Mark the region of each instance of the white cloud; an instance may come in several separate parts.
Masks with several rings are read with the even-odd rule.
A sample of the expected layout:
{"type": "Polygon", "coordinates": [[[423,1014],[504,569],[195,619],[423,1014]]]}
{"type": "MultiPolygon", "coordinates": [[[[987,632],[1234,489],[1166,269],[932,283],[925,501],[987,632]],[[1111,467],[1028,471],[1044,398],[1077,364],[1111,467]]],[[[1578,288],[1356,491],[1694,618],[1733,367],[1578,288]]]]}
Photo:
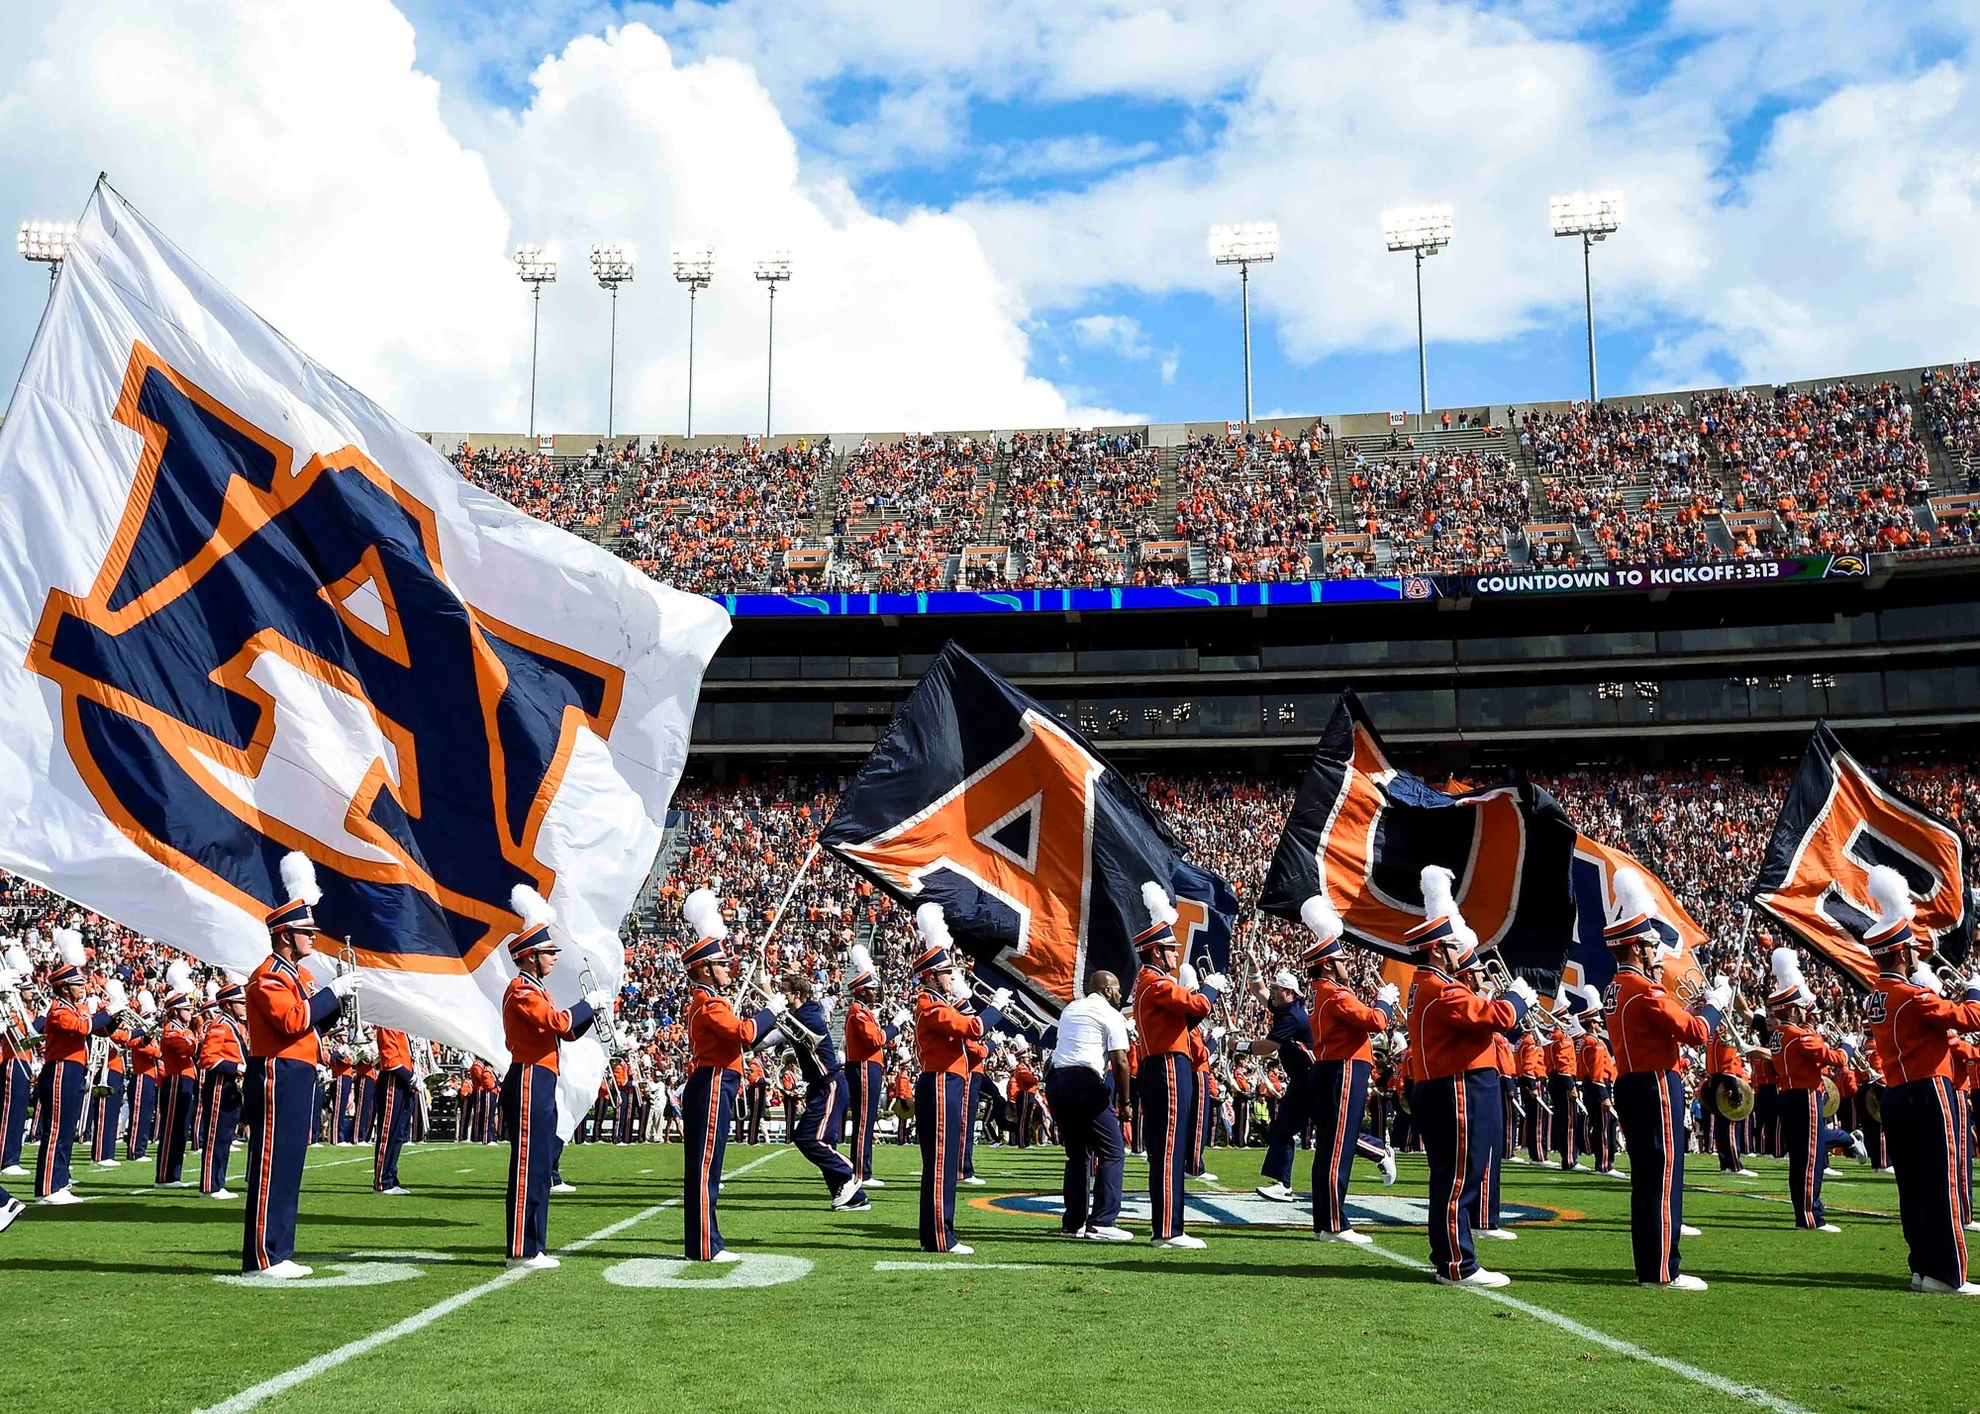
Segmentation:
{"type": "MultiPolygon", "coordinates": [[[[438,84],[415,67],[412,28],[384,1],[204,4],[72,0],[32,27],[19,10],[0,27],[0,184],[52,214],[77,209],[100,165],[139,208],[307,350],[417,426],[456,430],[522,426],[527,395],[528,301],[505,257],[516,239],[555,242],[565,255],[561,280],[544,294],[539,427],[589,431],[603,426],[608,301],[584,271],[583,248],[594,239],[632,239],[643,253],[638,278],[619,298],[619,428],[677,429],[684,405],[686,299],[666,274],[668,247],[685,239],[709,240],[719,252],[716,285],[699,303],[696,369],[697,430],[748,430],[762,426],[765,299],[748,266],[769,245],[789,248],[797,275],[777,303],[777,426],[825,430],[1067,423],[1099,417],[1027,373],[1023,310],[993,272],[971,225],[931,210],[884,220],[836,180],[810,181],[783,119],[748,66],[722,57],[678,65],[666,41],[640,25],[576,39],[537,67],[523,111],[485,116],[470,151],[450,131],[438,84]]],[[[24,349],[35,308],[15,294],[6,308],[9,342],[24,349]]]]}
{"type": "Polygon", "coordinates": [[[1138,320],[1131,316],[1116,314],[1096,314],[1075,319],[1072,324],[1077,339],[1083,346],[1107,351],[1124,358],[1141,359],[1149,357],[1153,351],[1138,320]]]}
{"type": "Polygon", "coordinates": [[[993,145],[985,152],[981,175],[986,182],[1092,173],[1134,164],[1152,158],[1160,149],[1153,141],[1124,144],[1091,133],[993,145]]]}

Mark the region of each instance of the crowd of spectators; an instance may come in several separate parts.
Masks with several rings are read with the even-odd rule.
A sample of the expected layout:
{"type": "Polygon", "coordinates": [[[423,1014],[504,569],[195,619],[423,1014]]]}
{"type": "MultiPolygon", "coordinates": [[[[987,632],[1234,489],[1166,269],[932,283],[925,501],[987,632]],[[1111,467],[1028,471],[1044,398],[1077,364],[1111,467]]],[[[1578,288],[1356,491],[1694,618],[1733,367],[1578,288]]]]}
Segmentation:
{"type": "Polygon", "coordinates": [[[1504,567],[1532,518],[1526,477],[1517,465],[1502,453],[1460,449],[1370,460],[1358,452],[1349,479],[1354,522],[1370,536],[1388,543],[1396,572],[1480,572],[1504,567]]]}
{"type": "Polygon", "coordinates": [[[964,437],[909,436],[891,444],[867,439],[846,458],[838,476],[839,487],[833,523],[843,581],[883,592],[916,592],[946,588],[951,556],[980,539],[993,491],[994,445],[987,439],[964,437]]]}
{"type": "Polygon", "coordinates": [[[619,456],[599,454],[577,469],[561,469],[546,455],[487,447],[477,450],[465,443],[453,460],[464,477],[531,516],[574,531],[595,536],[604,523],[606,512],[619,495],[625,462],[619,456]]]}
{"type": "Polygon", "coordinates": [[[1294,440],[1275,428],[1254,438],[1207,434],[1192,441],[1177,457],[1175,535],[1203,546],[1213,582],[1296,581],[1316,578],[1314,548],[1337,524],[1329,488],[1331,478],[1322,428],[1317,424],[1294,440]]]}
{"type": "Polygon", "coordinates": [[[640,455],[630,470],[630,490],[620,515],[618,553],[658,578],[708,594],[763,590],[776,557],[808,538],[817,510],[818,482],[830,449],[819,445],[794,446],[765,452],[757,443],[686,450],[662,445],[640,455]]]}
{"type": "Polygon", "coordinates": [[[1937,441],[1963,491],[1980,491],[1980,362],[1970,362],[1937,372],[1928,369],[1921,379],[1921,404],[1928,429],[1937,441]]]}
{"type": "MultiPolygon", "coordinates": [[[[1517,421],[1520,445],[1538,474],[1550,517],[1589,532],[1609,563],[1662,563],[1710,561],[1726,557],[1732,547],[1714,543],[1705,520],[1724,505],[1724,488],[1712,468],[1688,408],[1679,403],[1649,404],[1639,408],[1578,403],[1561,413],[1528,413],[1517,421]]],[[[1548,544],[1544,558],[1552,563],[1573,562],[1576,549],[1558,541],[1548,544]]]]}
{"type": "Polygon", "coordinates": [[[1156,508],[1162,494],[1158,452],[1123,436],[1089,432],[1015,433],[1010,443],[1006,479],[998,509],[994,541],[1016,554],[1016,560],[992,561],[970,575],[972,587],[1108,586],[1142,582],[1135,553],[1140,543],[1159,536],[1156,508]]]}

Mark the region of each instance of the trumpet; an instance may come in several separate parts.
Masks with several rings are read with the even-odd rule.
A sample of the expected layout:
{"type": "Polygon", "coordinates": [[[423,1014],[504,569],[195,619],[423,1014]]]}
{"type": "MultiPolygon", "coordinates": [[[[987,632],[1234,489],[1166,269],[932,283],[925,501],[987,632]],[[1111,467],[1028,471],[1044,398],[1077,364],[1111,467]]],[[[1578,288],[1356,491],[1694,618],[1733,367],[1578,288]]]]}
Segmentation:
{"type": "MultiPolygon", "coordinates": [[[[1496,950],[1480,953],[1480,966],[1496,993],[1502,996],[1509,992],[1514,978],[1496,950]]],[[[1554,1018],[1536,1003],[1525,1010],[1520,1023],[1522,1029],[1535,1036],[1549,1035],[1558,1028],[1554,1018]]]]}
{"type": "Polygon", "coordinates": [[[1937,979],[1942,993],[1950,1000],[1963,997],[1969,985],[1968,979],[1948,960],[1935,950],[1925,955],[1925,960],[1937,979]]]}
{"type": "MultiPolygon", "coordinates": [[[[1009,1002],[999,1010],[1004,1019],[1034,1041],[1042,1042],[1046,1032],[1054,1023],[1042,1017],[1034,1010],[1029,1002],[1013,989],[1009,1002]]],[[[965,974],[971,994],[982,1008],[991,1006],[997,989],[972,971],[965,974]]]]}

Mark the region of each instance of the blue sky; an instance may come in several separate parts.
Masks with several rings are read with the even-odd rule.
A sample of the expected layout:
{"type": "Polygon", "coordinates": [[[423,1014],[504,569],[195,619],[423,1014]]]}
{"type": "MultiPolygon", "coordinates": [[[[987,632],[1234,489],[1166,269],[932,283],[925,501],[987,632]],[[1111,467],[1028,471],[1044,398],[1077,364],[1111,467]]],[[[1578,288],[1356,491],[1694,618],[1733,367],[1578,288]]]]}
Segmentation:
{"type": "MultiPolygon", "coordinates": [[[[779,308],[779,385],[788,317],[790,415],[808,425],[995,425],[1128,414],[1160,421],[1236,416],[1242,409],[1237,276],[1210,266],[1203,233],[1213,221],[1278,220],[1283,254],[1252,280],[1255,405],[1261,413],[1413,408],[1417,359],[1410,260],[1381,250],[1380,211],[1419,200],[1452,201],[1458,235],[1424,271],[1433,405],[1580,397],[1587,390],[1579,251],[1544,228],[1551,191],[1621,187],[1630,201],[1624,230],[1594,254],[1602,388],[1607,394],[1864,371],[1980,353],[1980,161],[1971,6],[1828,3],[1392,3],[1177,0],[1159,11],[1054,0],[627,5],[355,0],[334,19],[283,20],[294,0],[223,0],[211,34],[175,36],[197,92],[250,89],[236,100],[258,124],[344,42],[340,81],[404,112],[402,141],[293,126],[268,144],[301,193],[334,186],[408,230],[446,229],[431,258],[473,246],[481,263],[378,296],[372,334],[350,331],[366,292],[298,289],[268,257],[335,236],[303,228],[309,198],[248,200],[193,130],[83,104],[52,143],[0,119],[0,183],[29,214],[79,199],[81,173],[114,161],[169,190],[132,193],[306,344],[336,351],[419,425],[485,426],[517,417],[519,311],[500,283],[512,240],[636,238],[649,261],[625,304],[622,425],[663,426],[681,400],[686,352],[674,295],[653,263],[683,238],[719,238],[725,251],[789,244],[801,275],[779,308]],[[288,43],[295,72],[276,81],[265,50],[288,43]],[[442,307],[445,290],[488,289],[442,307]]],[[[1,21],[0,97],[102,80],[115,15],[64,0],[41,34],[1,21]],[[54,42],[71,17],[83,44],[54,42]]],[[[731,262],[703,311],[705,424],[749,426],[762,317],[744,270],[731,262]]],[[[600,301],[568,278],[546,300],[545,416],[562,428],[598,420],[600,301]]],[[[0,291],[0,362],[25,350],[39,295],[18,277],[0,291]]],[[[135,30],[162,23],[133,0],[104,0],[135,30]]]]}

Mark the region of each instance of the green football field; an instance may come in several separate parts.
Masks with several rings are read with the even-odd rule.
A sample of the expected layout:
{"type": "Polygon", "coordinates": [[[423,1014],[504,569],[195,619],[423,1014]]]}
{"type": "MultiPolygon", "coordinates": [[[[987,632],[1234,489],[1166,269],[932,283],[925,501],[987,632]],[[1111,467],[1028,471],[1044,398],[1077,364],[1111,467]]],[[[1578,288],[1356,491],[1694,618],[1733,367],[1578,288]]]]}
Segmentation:
{"type": "MultiPolygon", "coordinates": [[[[150,1166],[81,1172],[85,1206],[31,1210],[0,1239],[6,1362],[0,1407],[28,1410],[656,1410],[1237,1410],[1956,1410],[1980,1407],[1980,1377],[1969,1359],[1980,1303],[1910,1294],[1892,1183],[1845,1159],[1829,1190],[1839,1236],[1792,1231],[1780,1164],[1724,1193],[1714,1171],[1688,1197],[1686,1267],[1712,1283],[1702,1296],[1639,1290],[1629,1274],[1625,1185],[1599,1176],[1509,1166],[1505,1202],[1527,1219],[1516,1243],[1482,1243],[1484,1261],[1516,1278],[1499,1294],[1436,1288],[1424,1273],[1421,1226],[1372,1226],[1374,1249],[1315,1244],[1299,1226],[1263,1226],[1304,1216],[1250,1196],[1262,1151],[1211,1151],[1220,1185],[1197,1184],[1204,1252],[1065,1242],[1044,1207],[1058,1185],[1058,1151],[983,1148],[959,1224],[973,1258],[930,1258],[915,1247],[917,1150],[882,1144],[871,1213],[831,1214],[815,1172],[789,1148],[731,1148],[721,1219],[743,1263],[682,1272],[679,1145],[572,1147],[563,1167],[580,1192],[553,1200],[550,1241],[565,1257],[558,1271],[506,1274],[500,1248],[506,1149],[438,1144],[409,1149],[401,1167],[412,1198],[373,1196],[367,1150],[318,1148],[309,1155],[298,1257],[317,1266],[316,1280],[274,1289],[234,1284],[242,1208],[189,1193],[140,1190],[150,1166]]],[[[1372,1209],[1407,1218],[1425,1190],[1422,1158],[1405,1157],[1396,1189],[1358,1165],[1354,1193],[1372,1209]]],[[[1129,1189],[1146,1182],[1143,1162],[1129,1159],[1129,1189]]]]}

